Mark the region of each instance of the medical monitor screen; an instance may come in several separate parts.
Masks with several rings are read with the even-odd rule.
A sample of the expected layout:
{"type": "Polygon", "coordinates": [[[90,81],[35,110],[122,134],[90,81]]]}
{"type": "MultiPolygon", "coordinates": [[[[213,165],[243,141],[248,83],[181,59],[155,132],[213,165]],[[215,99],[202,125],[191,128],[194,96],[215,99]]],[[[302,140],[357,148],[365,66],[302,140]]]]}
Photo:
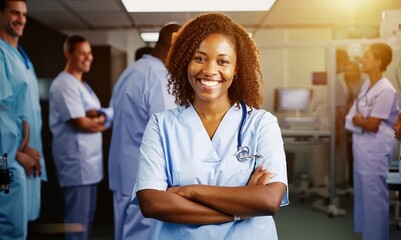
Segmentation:
{"type": "Polygon", "coordinates": [[[276,90],[276,111],[308,111],[312,95],[312,90],[309,88],[279,88],[277,89],[276,90]]]}

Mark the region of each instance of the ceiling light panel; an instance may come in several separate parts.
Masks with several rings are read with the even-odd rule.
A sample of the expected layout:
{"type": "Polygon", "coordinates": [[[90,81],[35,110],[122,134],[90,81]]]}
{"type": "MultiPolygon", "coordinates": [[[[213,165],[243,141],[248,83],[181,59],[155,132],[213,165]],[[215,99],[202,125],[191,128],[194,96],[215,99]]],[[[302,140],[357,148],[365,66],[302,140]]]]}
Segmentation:
{"type": "Polygon", "coordinates": [[[270,9],[273,4],[274,4],[275,0],[246,0],[245,4],[243,0],[198,0],[194,1],[186,0],[154,0],[150,1],[136,0],[122,0],[123,3],[128,12],[207,12],[224,11],[228,12],[233,11],[266,11],[270,9]]]}

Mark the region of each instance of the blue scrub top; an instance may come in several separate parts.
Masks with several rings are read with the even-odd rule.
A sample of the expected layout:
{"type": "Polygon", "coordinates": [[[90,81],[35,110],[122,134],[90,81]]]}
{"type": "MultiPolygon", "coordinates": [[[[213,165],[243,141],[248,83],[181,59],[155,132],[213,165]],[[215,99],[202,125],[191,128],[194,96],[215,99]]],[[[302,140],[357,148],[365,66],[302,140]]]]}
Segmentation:
{"type": "MultiPolygon", "coordinates": [[[[183,186],[191,184],[199,184],[221,186],[245,186],[253,170],[255,165],[263,164],[264,168],[276,174],[269,182],[281,182],[287,185],[286,162],[281,132],[275,117],[263,110],[252,110],[245,123],[242,135],[242,146],[248,146],[251,154],[263,155],[262,159],[254,159],[241,162],[236,159],[238,127],[241,121],[242,112],[235,104],[227,112],[211,140],[193,106],[186,108],[182,107],[153,115],[146,127],[141,147],[138,175],[132,200],[136,202],[136,192],[143,189],[154,189],[164,191],[170,186],[183,186]]],[[[158,221],[152,230],[152,239],[277,239],[275,224],[272,216],[263,216],[245,220],[220,224],[200,225],[194,225],[176,224],[158,221]]],[[[288,190],[283,200],[282,205],[288,204],[288,190]]]]}
{"type": "Polygon", "coordinates": [[[97,97],[87,84],[83,84],[72,75],[66,72],[61,72],[52,83],[50,87],[49,98],[49,121],[50,129],[53,135],[53,157],[57,171],[60,184],[60,187],[75,186],[98,183],[103,177],[102,148],[102,135],[100,132],[94,133],[84,132],[76,129],[68,122],[72,119],[86,116],[86,111],[100,108],[100,103],[97,97]]]}
{"type": "Polygon", "coordinates": [[[32,73],[26,70],[25,60],[19,52],[13,47],[2,39],[0,39],[0,116],[2,120],[2,124],[0,126],[1,135],[0,142],[0,154],[8,153],[8,166],[11,167],[20,166],[15,159],[15,155],[18,147],[20,146],[22,138],[22,120],[28,120],[26,112],[25,103],[26,94],[28,86],[29,79],[32,73]]]}
{"type": "Polygon", "coordinates": [[[21,143],[22,137],[22,120],[29,120],[25,112],[25,100],[31,72],[27,70],[27,59],[24,58],[19,51],[6,42],[0,39],[0,154],[8,153],[8,166],[14,175],[14,180],[9,186],[10,193],[6,195],[4,192],[0,192],[0,238],[5,240],[12,239],[25,239],[27,234],[27,225],[29,205],[26,186],[26,176],[23,168],[16,160],[16,153],[21,143]]]}
{"type": "Polygon", "coordinates": [[[139,158],[139,148],[141,143],[144,130],[148,121],[152,114],[176,107],[175,99],[172,95],[168,94],[167,87],[167,71],[162,61],[150,55],[144,55],[141,59],[130,65],[122,74],[113,89],[113,95],[111,101],[114,113],[113,128],[109,156],[109,184],[111,189],[120,193],[126,196],[131,196],[134,186],[139,158]]]}

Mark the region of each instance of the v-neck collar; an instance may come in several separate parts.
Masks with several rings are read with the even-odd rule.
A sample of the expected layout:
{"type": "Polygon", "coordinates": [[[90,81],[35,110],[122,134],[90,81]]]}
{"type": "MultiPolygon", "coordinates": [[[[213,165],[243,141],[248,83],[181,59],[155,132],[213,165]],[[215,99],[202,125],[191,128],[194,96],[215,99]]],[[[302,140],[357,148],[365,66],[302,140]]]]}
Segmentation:
{"type": "Polygon", "coordinates": [[[193,106],[191,105],[183,110],[182,119],[191,119],[191,121],[184,120],[185,124],[188,128],[190,132],[196,132],[196,136],[201,143],[202,141],[202,146],[205,150],[205,152],[209,152],[206,162],[218,162],[221,158],[220,154],[225,154],[223,153],[218,153],[217,149],[227,149],[220,145],[229,145],[229,142],[236,141],[236,137],[238,132],[238,128],[241,118],[242,111],[239,107],[238,109],[236,104],[233,104],[228,110],[222,119],[218,126],[212,139],[210,139],[205,127],[204,126],[200,117],[193,106]]]}
{"type": "Polygon", "coordinates": [[[225,124],[223,123],[227,123],[228,120],[227,119],[231,112],[234,111],[238,110],[237,105],[235,104],[233,104],[226,112],[218,125],[214,134],[212,138],[210,138],[204,125],[199,115],[193,105],[191,105],[186,109],[190,111],[188,112],[191,116],[191,119],[195,119],[197,121],[196,125],[200,126],[204,129],[203,130],[204,134],[212,143],[218,134],[219,135],[222,130],[220,129],[223,128],[230,127],[231,129],[231,126],[227,126],[230,124],[225,124]]]}
{"type": "Polygon", "coordinates": [[[22,62],[25,65],[26,69],[30,69],[31,67],[31,63],[29,58],[25,52],[19,44],[17,45],[17,49],[15,48],[10,44],[4,40],[0,38],[0,41],[3,42],[4,45],[10,49],[10,51],[14,52],[22,62]]]}

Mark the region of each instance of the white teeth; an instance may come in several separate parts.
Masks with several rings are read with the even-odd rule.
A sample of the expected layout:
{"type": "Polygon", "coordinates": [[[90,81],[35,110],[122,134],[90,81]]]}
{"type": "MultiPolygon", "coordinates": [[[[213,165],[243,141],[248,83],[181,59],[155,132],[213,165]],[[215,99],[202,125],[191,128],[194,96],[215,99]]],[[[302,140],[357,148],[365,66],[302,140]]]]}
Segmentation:
{"type": "Polygon", "coordinates": [[[220,83],[217,81],[211,81],[201,80],[201,83],[208,86],[213,87],[218,85],[220,83]]]}

